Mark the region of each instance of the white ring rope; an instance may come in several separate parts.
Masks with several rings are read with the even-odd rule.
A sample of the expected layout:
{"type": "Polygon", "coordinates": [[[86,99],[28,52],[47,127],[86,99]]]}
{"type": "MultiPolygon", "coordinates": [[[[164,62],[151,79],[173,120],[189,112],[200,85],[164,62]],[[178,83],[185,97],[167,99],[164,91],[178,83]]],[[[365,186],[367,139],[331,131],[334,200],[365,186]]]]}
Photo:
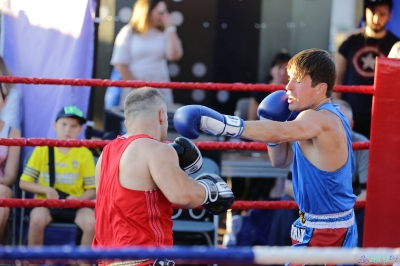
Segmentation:
{"type": "Polygon", "coordinates": [[[306,264],[384,264],[391,265],[397,262],[397,265],[400,261],[400,248],[393,249],[387,248],[324,248],[310,247],[306,248],[276,247],[270,247],[258,246],[253,248],[255,259],[255,263],[262,264],[283,264],[287,262],[306,264]]]}

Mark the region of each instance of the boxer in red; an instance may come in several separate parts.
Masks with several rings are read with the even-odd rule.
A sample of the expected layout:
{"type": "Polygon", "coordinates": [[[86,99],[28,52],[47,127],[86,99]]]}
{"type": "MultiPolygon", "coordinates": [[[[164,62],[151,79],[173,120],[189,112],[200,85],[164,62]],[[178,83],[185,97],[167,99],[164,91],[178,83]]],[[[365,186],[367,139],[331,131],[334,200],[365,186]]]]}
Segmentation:
{"type": "MultiPolygon", "coordinates": [[[[95,232],[92,248],[109,248],[133,246],[146,246],[169,247],[173,245],[172,232],[172,203],[180,205],[185,208],[194,208],[201,205],[212,214],[217,215],[225,211],[233,204],[234,195],[225,182],[218,176],[214,174],[203,174],[194,179],[187,176],[201,168],[202,162],[201,154],[195,145],[189,140],[181,137],[177,139],[170,145],[164,143],[168,130],[167,109],[164,99],[156,89],[150,88],[134,89],[126,98],[124,108],[127,133],[115,139],[105,147],[96,166],[95,179],[96,183],[95,232]]],[[[151,260],[144,259],[135,261],[100,261],[98,265],[174,265],[173,261],[163,259],[151,260]]]]}

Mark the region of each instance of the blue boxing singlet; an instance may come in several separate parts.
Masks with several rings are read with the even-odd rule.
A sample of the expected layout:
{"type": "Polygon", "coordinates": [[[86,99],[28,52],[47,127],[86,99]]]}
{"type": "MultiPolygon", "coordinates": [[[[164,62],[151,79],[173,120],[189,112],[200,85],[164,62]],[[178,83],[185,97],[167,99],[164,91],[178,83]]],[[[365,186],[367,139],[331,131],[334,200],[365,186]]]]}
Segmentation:
{"type": "Polygon", "coordinates": [[[340,118],[346,133],[348,148],[348,157],[346,162],[341,168],[336,171],[332,172],[320,170],[308,161],[304,156],[297,141],[293,144],[292,148],[294,152],[292,181],[293,185],[293,191],[295,198],[300,210],[300,218],[293,223],[291,231],[291,236],[294,247],[299,247],[306,246],[311,247],[315,246],[320,247],[355,247],[357,244],[357,227],[355,221],[353,208],[356,198],[352,191],[352,174],[355,168],[355,164],[352,146],[351,130],[348,122],[345,116],[334,106],[329,101],[321,106],[316,110],[327,110],[335,114],[340,118]]]}
{"type": "Polygon", "coordinates": [[[345,116],[334,106],[329,101],[321,106],[316,110],[327,110],[338,116],[341,120],[346,133],[348,145],[348,158],[345,164],[339,170],[332,172],[324,171],[319,169],[309,162],[304,156],[297,141],[293,144],[292,148],[294,152],[293,167],[293,175],[292,179],[294,196],[300,210],[307,213],[316,214],[328,214],[346,211],[353,208],[356,198],[353,193],[352,184],[352,176],[355,166],[352,144],[351,130],[348,122],[345,116]]]}

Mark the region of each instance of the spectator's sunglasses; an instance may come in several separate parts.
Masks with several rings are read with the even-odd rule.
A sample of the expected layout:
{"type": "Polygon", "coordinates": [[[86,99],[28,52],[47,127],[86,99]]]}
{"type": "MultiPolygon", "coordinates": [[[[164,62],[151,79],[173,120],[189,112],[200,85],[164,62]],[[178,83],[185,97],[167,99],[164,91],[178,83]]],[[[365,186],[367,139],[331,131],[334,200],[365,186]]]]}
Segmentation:
{"type": "Polygon", "coordinates": [[[3,83],[0,83],[0,92],[3,99],[4,101],[6,98],[6,96],[4,92],[5,88],[3,83]]]}

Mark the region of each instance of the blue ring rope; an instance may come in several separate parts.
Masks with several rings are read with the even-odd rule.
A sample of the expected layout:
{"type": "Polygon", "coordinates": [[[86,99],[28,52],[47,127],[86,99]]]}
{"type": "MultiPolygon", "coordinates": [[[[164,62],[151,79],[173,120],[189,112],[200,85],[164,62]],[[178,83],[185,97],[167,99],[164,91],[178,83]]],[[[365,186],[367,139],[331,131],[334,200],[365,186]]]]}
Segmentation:
{"type": "Polygon", "coordinates": [[[54,246],[46,246],[37,248],[17,247],[4,247],[0,248],[0,261],[21,260],[87,260],[112,259],[121,259],[125,260],[132,259],[149,259],[164,258],[176,260],[178,259],[186,261],[194,260],[201,262],[226,262],[249,263],[253,263],[255,258],[252,248],[238,248],[220,249],[197,246],[190,247],[178,246],[167,249],[162,249],[154,247],[136,247],[113,249],[93,249],[86,247],[54,246]]]}

